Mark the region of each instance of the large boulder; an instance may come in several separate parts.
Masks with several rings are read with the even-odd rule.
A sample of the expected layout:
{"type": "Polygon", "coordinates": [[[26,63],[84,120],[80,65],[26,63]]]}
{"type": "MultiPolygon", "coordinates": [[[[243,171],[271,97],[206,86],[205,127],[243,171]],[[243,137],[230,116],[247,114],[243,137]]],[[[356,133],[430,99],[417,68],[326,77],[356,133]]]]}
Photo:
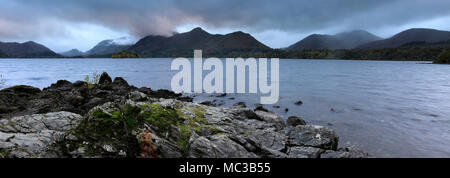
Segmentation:
{"type": "Polygon", "coordinates": [[[103,72],[100,77],[99,79],[99,83],[97,84],[107,84],[112,83],[112,79],[111,78],[108,74],[109,73],[103,72]]]}
{"type": "Polygon", "coordinates": [[[294,127],[289,131],[288,136],[288,141],[289,145],[294,146],[301,146],[314,147],[329,150],[337,150],[338,146],[339,137],[335,133],[334,131],[328,128],[320,126],[304,125],[299,125],[294,127]]]}
{"type": "Polygon", "coordinates": [[[75,127],[80,123],[82,116],[73,113],[65,112],[58,112],[54,113],[29,115],[0,120],[0,152],[2,157],[16,158],[47,157],[61,157],[56,144],[63,139],[64,134],[75,127]]]}

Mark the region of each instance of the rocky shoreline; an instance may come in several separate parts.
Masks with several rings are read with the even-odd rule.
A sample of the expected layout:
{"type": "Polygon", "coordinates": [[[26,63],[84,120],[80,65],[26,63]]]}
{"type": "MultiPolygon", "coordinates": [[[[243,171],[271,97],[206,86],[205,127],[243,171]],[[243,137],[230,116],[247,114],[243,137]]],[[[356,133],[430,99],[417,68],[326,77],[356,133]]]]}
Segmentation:
{"type": "Polygon", "coordinates": [[[97,85],[79,81],[74,83],[62,80],[42,90],[29,86],[16,86],[0,90],[0,158],[166,158],[321,158],[364,158],[370,155],[354,147],[340,148],[338,144],[339,138],[334,131],[326,127],[309,125],[299,117],[289,117],[286,122],[276,114],[262,107],[258,107],[253,110],[246,107],[244,103],[238,103],[231,107],[218,107],[192,103],[192,99],[166,90],[154,91],[146,87],[138,88],[129,85],[123,78],[118,77],[113,80],[104,72],[97,85]]]}

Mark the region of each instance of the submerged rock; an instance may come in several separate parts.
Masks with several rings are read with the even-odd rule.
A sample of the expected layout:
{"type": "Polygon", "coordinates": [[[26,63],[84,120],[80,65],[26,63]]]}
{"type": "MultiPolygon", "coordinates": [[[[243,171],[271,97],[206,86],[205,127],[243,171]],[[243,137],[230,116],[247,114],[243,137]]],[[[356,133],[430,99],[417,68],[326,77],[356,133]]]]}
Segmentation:
{"type": "Polygon", "coordinates": [[[306,125],[306,122],[302,119],[299,117],[295,116],[292,116],[288,117],[288,118],[286,122],[287,122],[287,125],[295,127],[295,126],[300,125],[306,125]]]}
{"type": "Polygon", "coordinates": [[[294,103],[297,105],[302,105],[304,103],[300,100],[294,103]]]}

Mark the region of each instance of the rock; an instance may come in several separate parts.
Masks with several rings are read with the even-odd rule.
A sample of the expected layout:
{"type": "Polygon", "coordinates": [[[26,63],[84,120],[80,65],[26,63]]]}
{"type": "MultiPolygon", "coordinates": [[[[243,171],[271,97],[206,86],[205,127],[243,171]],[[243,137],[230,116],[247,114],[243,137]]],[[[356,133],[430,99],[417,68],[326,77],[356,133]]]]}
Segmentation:
{"type": "Polygon", "coordinates": [[[208,106],[215,106],[213,107],[217,106],[221,106],[225,104],[225,103],[224,101],[220,101],[214,100],[212,101],[204,101],[199,104],[202,104],[208,106]]]}
{"type": "Polygon", "coordinates": [[[113,85],[126,87],[130,87],[129,86],[128,82],[121,77],[116,77],[113,82],[113,85]]]}
{"type": "Polygon", "coordinates": [[[297,105],[302,105],[304,103],[300,100],[294,103],[297,105]]]}
{"type": "Polygon", "coordinates": [[[369,156],[370,155],[358,149],[354,148],[342,148],[337,151],[329,150],[325,151],[321,156],[321,158],[368,158],[369,156]]]}
{"type": "Polygon", "coordinates": [[[172,91],[161,89],[163,90],[151,91],[150,93],[146,93],[149,97],[156,98],[174,99],[177,99],[181,101],[192,102],[193,100],[192,98],[188,97],[183,97],[182,94],[177,94],[172,91]]]}
{"type": "Polygon", "coordinates": [[[269,112],[269,110],[265,108],[264,108],[262,104],[258,104],[254,110],[255,111],[260,111],[269,112]]]}
{"type": "Polygon", "coordinates": [[[260,111],[262,110],[258,110],[254,113],[258,116],[266,123],[272,124],[277,130],[281,130],[285,128],[286,125],[285,124],[282,118],[275,114],[270,112],[260,111]]]}
{"type": "Polygon", "coordinates": [[[208,137],[208,138],[200,136],[194,134],[189,141],[188,153],[188,157],[193,158],[255,158],[258,156],[253,153],[249,152],[242,146],[231,140],[227,136],[221,135],[216,135],[208,137]]]}
{"type": "Polygon", "coordinates": [[[251,138],[253,142],[259,144],[264,147],[273,150],[281,152],[286,148],[287,137],[283,134],[270,129],[260,129],[253,131],[251,134],[251,138]]]}
{"type": "Polygon", "coordinates": [[[277,105],[275,105],[271,107],[275,108],[281,108],[281,106],[277,105]]]}
{"type": "Polygon", "coordinates": [[[287,108],[285,108],[285,112],[288,112],[290,110],[287,108]]]}
{"type": "Polygon", "coordinates": [[[200,104],[208,106],[214,106],[214,105],[213,101],[204,101],[200,103],[200,104]]]}
{"type": "Polygon", "coordinates": [[[246,102],[237,102],[239,103],[235,103],[233,106],[233,107],[242,108],[246,108],[247,107],[245,103],[246,102]]]}
{"type": "Polygon", "coordinates": [[[288,126],[290,126],[294,127],[298,125],[306,125],[306,123],[302,118],[295,116],[290,116],[289,118],[288,116],[287,122],[286,120],[288,126]]]}
{"type": "Polygon", "coordinates": [[[108,74],[109,73],[103,72],[100,77],[99,79],[99,83],[97,84],[107,84],[112,83],[112,79],[111,78],[108,74]]]}
{"type": "Polygon", "coordinates": [[[222,93],[220,94],[219,94],[215,97],[224,97],[228,95],[226,93],[222,93]]]}
{"type": "Polygon", "coordinates": [[[16,117],[9,119],[0,120],[0,150],[8,154],[2,156],[12,158],[16,157],[20,158],[43,157],[61,157],[55,144],[63,139],[63,135],[68,131],[77,126],[80,122],[82,117],[77,114],[66,112],[57,112],[55,113],[39,114],[16,117]]]}
{"type": "Polygon", "coordinates": [[[303,146],[314,147],[329,150],[336,150],[338,146],[339,137],[331,129],[320,126],[303,125],[299,125],[294,127],[289,131],[288,136],[288,141],[289,145],[294,146],[303,146]]]}
{"type": "Polygon", "coordinates": [[[13,93],[20,96],[28,96],[37,94],[41,92],[42,91],[38,88],[33,87],[29,86],[21,85],[17,85],[19,86],[15,86],[8,88],[2,89],[1,92],[4,93],[9,93],[7,92],[13,93]]]}
{"type": "Polygon", "coordinates": [[[320,155],[326,150],[319,149],[321,148],[309,147],[291,147],[289,151],[288,156],[290,158],[320,158],[320,155]]]}
{"type": "Polygon", "coordinates": [[[133,101],[139,102],[143,101],[147,101],[148,100],[148,96],[145,94],[141,92],[137,91],[133,91],[128,94],[128,98],[132,100],[133,101]]]}
{"type": "Polygon", "coordinates": [[[26,110],[29,105],[29,101],[37,97],[41,92],[41,90],[37,88],[29,86],[19,85],[20,86],[15,86],[8,88],[7,88],[0,90],[0,118],[5,117],[9,117],[14,116],[14,113],[19,113],[23,115],[31,113],[30,112],[26,110]]]}

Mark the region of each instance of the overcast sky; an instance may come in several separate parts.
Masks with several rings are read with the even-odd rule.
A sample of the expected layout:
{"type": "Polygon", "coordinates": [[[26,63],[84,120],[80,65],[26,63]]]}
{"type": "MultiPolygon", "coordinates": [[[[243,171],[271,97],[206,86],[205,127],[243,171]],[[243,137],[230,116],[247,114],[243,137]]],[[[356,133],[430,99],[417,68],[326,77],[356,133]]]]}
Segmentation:
{"type": "Polygon", "coordinates": [[[329,34],[358,29],[366,30],[382,37],[388,37],[405,29],[417,27],[450,30],[450,0],[308,0],[186,0],[96,0],[0,0],[0,41],[15,41],[22,42],[32,40],[43,44],[55,51],[60,52],[75,48],[86,51],[102,40],[124,37],[130,37],[138,39],[147,35],[170,35],[173,31],[182,32],[188,31],[195,27],[200,26],[212,33],[226,33],[240,30],[251,34],[257,39],[271,47],[275,48],[286,47],[313,33],[329,34]]]}

